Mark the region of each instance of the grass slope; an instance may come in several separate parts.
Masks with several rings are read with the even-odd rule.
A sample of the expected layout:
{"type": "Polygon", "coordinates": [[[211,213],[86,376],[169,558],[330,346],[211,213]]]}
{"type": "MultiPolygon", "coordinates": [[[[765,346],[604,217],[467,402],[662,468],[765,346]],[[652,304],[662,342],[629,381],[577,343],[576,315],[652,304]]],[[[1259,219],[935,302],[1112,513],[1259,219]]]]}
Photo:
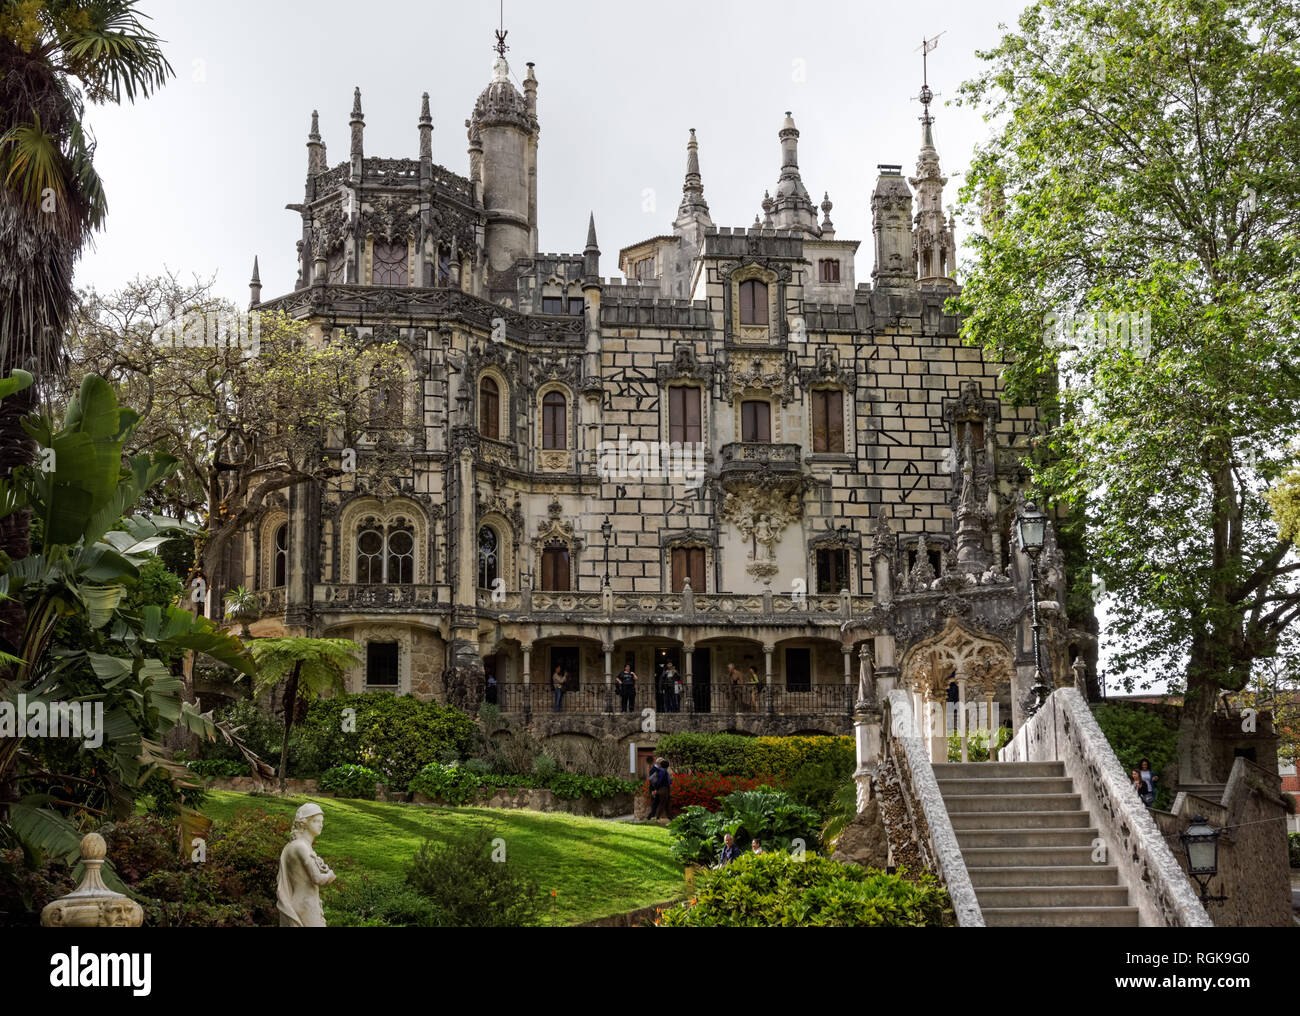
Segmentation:
{"type": "MultiPolygon", "coordinates": [[[[670,855],[667,828],[553,813],[486,808],[442,808],[323,797],[313,799],[324,811],[325,827],[318,844],[320,854],[337,874],[340,883],[363,871],[373,879],[400,882],[407,862],[426,838],[438,840],[482,826],[505,841],[508,861],[533,880],[545,894],[555,893],[543,924],[573,925],[679,897],[685,889],[683,874],[670,855]]],[[[282,812],[291,816],[308,797],[252,797],[244,793],[213,791],[202,812],[216,820],[226,819],[242,808],[260,808],[269,813],[282,812]]],[[[321,891],[327,919],[330,915],[332,886],[321,891]]]]}

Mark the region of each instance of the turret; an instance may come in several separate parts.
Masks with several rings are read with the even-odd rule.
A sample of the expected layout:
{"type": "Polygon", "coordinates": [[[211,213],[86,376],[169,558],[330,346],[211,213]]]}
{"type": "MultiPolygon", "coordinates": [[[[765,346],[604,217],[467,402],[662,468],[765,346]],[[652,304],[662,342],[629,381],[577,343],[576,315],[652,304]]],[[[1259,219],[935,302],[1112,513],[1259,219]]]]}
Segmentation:
{"type": "Polygon", "coordinates": [[[912,228],[912,195],[899,165],[880,165],[878,178],[871,200],[875,261],[872,277],[875,289],[907,290],[915,288],[915,271],[912,228]]]}
{"type": "Polygon", "coordinates": [[[916,175],[909,180],[916,192],[917,210],[914,222],[914,246],[918,281],[929,283],[941,282],[954,285],[955,263],[955,239],[952,219],[943,212],[943,188],[947,181],[940,171],[939,159],[934,143],[932,127],[934,119],[930,114],[930,103],[933,97],[926,79],[919,96],[925,110],[921,120],[923,129],[921,147],[918,157],[916,175]]]}
{"type": "Polygon", "coordinates": [[[311,120],[311,127],[307,144],[308,152],[308,176],[314,176],[327,171],[326,150],[319,131],[319,124],[318,111],[313,110],[311,120]]]}
{"type": "Polygon", "coordinates": [[[429,93],[424,92],[422,96],[421,113],[418,121],[419,139],[419,156],[422,166],[432,164],[432,140],[433,126],[430,108],[430,100],[429,93]]]}
{"type": "MultiPolygon", "coordinates": [[[[481,179],[486,222],[486,245],[489,269],[493,273],[507,273],[517,260],[531,255],[535,213],[529,210],[534,205],[535,149],[538,128],[528,103],[510,81],[504,42],[499,40],[493,71],[493,80],[478,96],[470,121],[471,159],[476,138],[481,147],[481,179]]],[[[535,96],[536,79],[527,89],[535,96]]]]}
{"type": "Polygon", "coordinates": [[[354,91],[354,100],[350,120],[351,135],[350,156],[352,167],[352,176],[359,177],[362,173],[364,118],[361,105],[361,94],[358,86],[354,91]]]}
{"type": "Polygon", "coordinates": [[[779,136],[782,153],[782,165],[775,196],[772,200],[771,217],[777,229],[797,229],[813,235],[819,235],[816,210],[801,179],[798,163],[798,140],[800,135],[791,114],[788,110],[779,136]]]}

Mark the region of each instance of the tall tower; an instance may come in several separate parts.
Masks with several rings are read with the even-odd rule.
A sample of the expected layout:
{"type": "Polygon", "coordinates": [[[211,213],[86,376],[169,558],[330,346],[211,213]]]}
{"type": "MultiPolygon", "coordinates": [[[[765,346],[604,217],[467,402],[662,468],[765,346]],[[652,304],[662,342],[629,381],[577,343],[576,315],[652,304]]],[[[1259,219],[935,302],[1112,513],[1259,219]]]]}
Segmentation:
{"type": "Polygon", "coordinates": [[[954,222],[943,212],[943,189],[947,179],[941,173],[937,151],[934,144],[932,127],[934,119],[929,112],[933,94],[928,85],[927,53],[937,45],[937,37],[923,42],[923,84],[919,97],[924,110],[921,120],[923,129],[921,149],[918,157],[916,175],[908,180],[916,192],[917,206],[913,232],[918,281],[922,283],[953,283],[955,271],[955,249],[954,222]]]}
{"type": "Polygon", "coordinates": [[[782,153],[782,165],[774,197],[769,208],[765,199],[763,207],[772,219],[772,225],[779,229],[798,230],[815,236],[820,234],[815,207],[802,181],[798,164],[798,141],[800,134],[794,123],[791,112],[787,111],[779,136],[782,153]]]}
{"type": "Polygon", "coordinates": [[[486,224],[486,244],[489,270],[495,276],[504,276],[518,258],[525,258],[534,253],[536,150],[539,129],[535,108],[537,84],[530,65],[526,99],[509,79],[504,30],[498,30],[492,82],[478,95],[469,124],[470,146],[481,146],[480,169],[486,224]]]}

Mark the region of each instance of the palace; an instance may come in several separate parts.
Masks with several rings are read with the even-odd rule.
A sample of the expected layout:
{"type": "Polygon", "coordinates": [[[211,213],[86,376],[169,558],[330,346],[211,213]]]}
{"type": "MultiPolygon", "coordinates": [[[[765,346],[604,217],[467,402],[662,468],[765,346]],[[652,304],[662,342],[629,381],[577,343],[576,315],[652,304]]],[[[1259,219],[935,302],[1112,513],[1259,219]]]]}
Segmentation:
{"type": "MultiPolygon", "coordinates": [[[[390,395],[412,438],[394,447],[327,448],[334,462],[355,455],[356,469],[273,499],[239,546],[231,574],[259,592],[264,608],[253,634],[289,631],[354,639],[364,650],[350,689],[386,689],[473,707],[486,696],[549,736],[585,734],[645,740],[645,731],[849,732],[855,706],[871,707],[890,687],[908,688],[931,716],[967,716],[942,704],[1001,706],[1018,727],[1034,671],[1030,624],[1030,560],[1013,542],[1024,451],[1037,414],[1002,402],[998,365],[963,343],[945,301],[955,294],[955,239],[927,100],[915,176],[882,164],[871,195],[873,266],[869,282],[857,279],[858,241],[836,236],[829,196],[815,204],[802,178],[794,116],[780,122],[778,175],[751,227],[716,226],[706,196],[702,141],[688,131],[681,203],[669,229],[618,251],[619,278],[604,278],[594,215],[581,253],[538,253],[539,82],[531,62],[517,89],[502,47],[468,121],[468,176],[434,164],[428,95],[423,98],[416,158],[367,157],[360,89],[351,108],[349,157],[332,168],[313,112],[301,213],[300,273],[292,293],[263,302],[255,266],[251,307],[305,320],[315,341],[397,342],[410,380],[390,395]],[[629,662],[638,676],[634,712],[623,712],[613,678],[629,662]],[[656,687],[655,675],[671,661],[684,691],[656,687]],[[558,710],[550,681],[557,667],[569,675],[558,710]],[[728,681],[729,664],[747,677],[742,689],[728,681]]],[[[1038,582],[1048,683],[1067,681],[1076,648],[1064,617],[1064,567],[1049,526],[1038,582]]]]}

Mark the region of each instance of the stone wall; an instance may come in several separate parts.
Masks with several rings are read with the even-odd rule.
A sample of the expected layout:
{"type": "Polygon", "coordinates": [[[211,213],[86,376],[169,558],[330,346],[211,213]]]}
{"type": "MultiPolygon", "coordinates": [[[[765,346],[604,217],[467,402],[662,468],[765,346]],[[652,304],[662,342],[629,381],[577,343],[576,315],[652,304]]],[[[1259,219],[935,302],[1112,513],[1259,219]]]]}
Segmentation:
{"type": "Polygon", "coordinates": [[[1213,827],[1222,830],[1218,846],[1218,875],[1208,883],[1209,894],[1227,896],[1225,901],[1207,903],[1206,909],[1216,926],[1258,927],[1262,926],[1289,927],[1293,925],[1286,831],[1287,808],[1280,794],[1280,780],[1274,773],[1243,758],[1237,758],[1232,768],[1221,800],[1216,801],[1194,794],[1180,793],[1175,800],[1172,813],[1152,812],[1152,816],[1179,864],[1186,870],[1186,855],[1180,839],[1198,813],[1213,827]]]}
{"type": "MultiPolygon", "coordinates": [[[[526,809],[544,812],[564,812],[576,815],[609,818],[633,814],[633,794],[618,794],[608,798],[593,799],[588,797],[569,800],[557,797],[551,790],[542,788],[499,788],[467,806],[509,809],[526,809]]],[[[413,794],[413,803],[420,805],[450,806],[419,793],[413,794]]]]}
{"type": "Polygon", "coordinates": [[[1081,694],[1071,687],[1054,690],[1038,713],[1023,725],[1012,742],[998,754],[1002,761],[1061,761],[1100,832],[1128,890],[1143,926],[1207,927],[1212,923],[1146,807],[1141,802],[1081,694]]]}

